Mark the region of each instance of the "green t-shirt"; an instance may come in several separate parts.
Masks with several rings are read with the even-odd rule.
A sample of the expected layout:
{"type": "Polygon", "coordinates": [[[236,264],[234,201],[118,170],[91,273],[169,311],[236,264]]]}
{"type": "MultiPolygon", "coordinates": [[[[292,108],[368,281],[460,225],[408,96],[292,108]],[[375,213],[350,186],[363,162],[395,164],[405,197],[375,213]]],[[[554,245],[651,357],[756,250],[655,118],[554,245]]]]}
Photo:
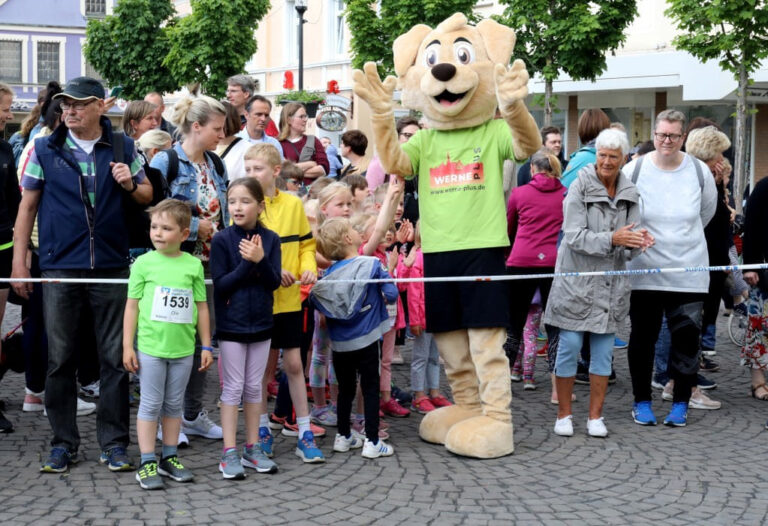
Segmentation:
{"type": "Polygon", "coordinates": [[[154,250],[137,258],[131,268],[127,298],[139,299],[138,334],[138,349],[145,354],[162,358],[180,358],[194,354],[196,328],[198,316],[196,302],[206,301],[203,267],[199,259],[185,252],[177,257],[168,257],[154,250]]]}
{"type": "Polygon", "coordinates": [[[502,176],[504,159],[514,159],[511,131],[504,119],[496,119],[473,128],[445,131],[430,129],[418,131],[402,148],[410,156],[414,174],[418,175],[418,189],[421,226],[422,250],[426,253],[505,246],[509,245],[502,176]]]}

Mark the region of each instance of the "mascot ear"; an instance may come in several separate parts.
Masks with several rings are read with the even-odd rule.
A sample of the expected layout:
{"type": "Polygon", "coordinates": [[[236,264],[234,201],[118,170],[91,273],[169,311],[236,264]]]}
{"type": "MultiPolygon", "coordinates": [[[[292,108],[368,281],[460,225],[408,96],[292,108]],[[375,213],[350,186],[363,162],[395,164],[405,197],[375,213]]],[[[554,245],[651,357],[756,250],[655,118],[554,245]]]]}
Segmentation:
{"type": "Polygon", "coordinates": [[[429,26],[422,24],[418,24],[406,33],[397,37],[393,44],[393,51],[395,72],[399,77],[403,77],[409,68],[413,65],[418,54],[420,44],[426,36],[432,30],[429,26]]]}
{"type": "Polygon", "coordinates": [[[492,62],[506,65],[509,64],[516,39],[515,33],[512,29],[497,22],[491,19],[485,19],[477,24],[476,28],[483,38],[486,51],[489,57],[492,62]]]}

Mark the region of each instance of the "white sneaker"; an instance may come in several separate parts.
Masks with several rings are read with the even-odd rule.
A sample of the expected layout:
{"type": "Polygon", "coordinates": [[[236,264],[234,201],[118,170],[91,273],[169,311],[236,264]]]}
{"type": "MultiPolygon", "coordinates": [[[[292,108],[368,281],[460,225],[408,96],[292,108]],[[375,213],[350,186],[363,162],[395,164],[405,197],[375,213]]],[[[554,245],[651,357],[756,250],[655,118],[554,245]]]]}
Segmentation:
{"type": "Polygon", "coordinates": [[[404,359],[402,355],[401,351],[397,346],[394,350],[393,355],[391,362],[392,365],[399,365],[404,364],[404,359]]]}
{"type": "Polygon", "coordinates": [[[716,410],[721,408],[721,402],[710,399],[706,394],[697,387],[692,390],[692,394],[688,406],[689,408],[693,409],[716,410]]]}
{"type": "Polygon", "coordinates": [[[337,452],[346,452],[351,449],[355,449],[363,447],[365,439],[366,438],[352,429],[349,439],[342,434],[336,434],[333,447],[333,450],[337,452]]]}
{"type": "MultiPolygon", "coordinates": [[[[177,445],[179,447],[189,447],[190,444],[189,439],[184,432],[180,431],[179,433],[177,445]]],[[[162,428],[162,424],[158,422],[157,433],[157,440],[162,442],[163,436],[162,428]]]]}
{"type": "Polygon", "coordinates": [[[98,398],[100,395],[100,382],[101,381],[97,380],[89,384],[80,387],[80,392],[82,395],[94,398],[98,398]]]}
{"type": "Polygon", "coordinates": [[[362,456],[366,458],[372,459],[384,456],[391,456],[394,452],[394,448],[390,445],[380,439],[375,444],[366,438],[365,441],[362,452],[362,456]]]}
{"type": "Polygon", "coordinates": [[[574,433],[572,421],[573,418],[572,415],[567,415],[566,417],[556,420],[555,424],[554,429],[555,434],[562,436],[573,436],[574,433]]]}
{"type": "Polygon", "coordinates": [[[196,419],[192,421],[186,420],[183,416],[181,431],[189,435],[196,435],[215,440],[221,440],[223,437],[223,432],[221,427],[217,425],[209,418],[206,410],[202,410],[198,415],[196,419]]]}
{"type": "Polygon", "coordinates": [[[25,388],[25,395],[22,410],[25,412],[39,412],[45,410],[44,401],[44,392],[36,393],[33,392],[27,388],[25,388]]]}
{"type": "Polygon", "coordinates": [[[596,419],[587,419],[587,430],[589,435],[593,437],[605,437],[608,435],[608,431],[604,423],[603,417],[596,419]]]}
{"type": "Polygon", "coordinates": [[[672,401],[673,399],[674,384],[674,380],[669,380],[667,384],[664,387],[662,394],[662,399],[665,401],[672,401]]]}
{"type": "MultiPolygon", "coordinates": [[[[96,409],[96,404],[94,403],[87,402],[77,397],[77,416],[86,416],[92,414],[96,409]]],[[[47,411],[45,408],[43,411],[44,416],[47,416],[47,411]]]]}

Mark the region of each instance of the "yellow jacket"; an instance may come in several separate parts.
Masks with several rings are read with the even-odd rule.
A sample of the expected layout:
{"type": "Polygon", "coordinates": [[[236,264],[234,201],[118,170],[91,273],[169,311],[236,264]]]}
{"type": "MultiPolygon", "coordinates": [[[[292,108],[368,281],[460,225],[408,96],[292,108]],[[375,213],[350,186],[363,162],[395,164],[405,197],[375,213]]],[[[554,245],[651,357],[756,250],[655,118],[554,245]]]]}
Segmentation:
{"type": "MultiPolygon", "coordinates": [[[[296,196],[276,190],[276,194],[273,198],[265,197],[266,207],[260,218],[265,227],[277,233],[281,241],[282,269],[291,272],[298,280],[303,272],[308,271],[317,272],[316,259],[316,244],[308,221],[301,200],[296,196]]],[[[274,294],[274,314],[301,311],[300,286],[296,284],[289,287],[279,287],[274,294]]]]}

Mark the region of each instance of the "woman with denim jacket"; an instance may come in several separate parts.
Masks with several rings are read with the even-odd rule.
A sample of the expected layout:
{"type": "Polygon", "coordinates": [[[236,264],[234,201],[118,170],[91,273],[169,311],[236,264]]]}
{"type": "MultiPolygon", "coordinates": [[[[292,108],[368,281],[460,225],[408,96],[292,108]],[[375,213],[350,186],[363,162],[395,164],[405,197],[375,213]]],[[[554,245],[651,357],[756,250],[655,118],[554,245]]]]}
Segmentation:
{"type": "MultiPolygon", "coordinates": [[[[189,241],[194,242],[193,254],[201,259],[206,269],[210,254],[210,242],[214,234],[229,225],[229,219],[226,203],[226,187],[227,175],[225,165],[221,173],[218,173],[210,152],[216,149],[219,141],[223,139],[226,111],[222,104],[214,99],[204,96],[189,96],[177,102],[171,120],[177,126],[183,139],[173,147],[178,157],[178,169],[176,177],[170,183],[170,194],[174,198],[190,202],[193,212],[189,241]]],[[[151,161],[150,166],[159,170],[167,179],[169,171],[169,156],[167,152],[159,152],[151,161]]]]}

